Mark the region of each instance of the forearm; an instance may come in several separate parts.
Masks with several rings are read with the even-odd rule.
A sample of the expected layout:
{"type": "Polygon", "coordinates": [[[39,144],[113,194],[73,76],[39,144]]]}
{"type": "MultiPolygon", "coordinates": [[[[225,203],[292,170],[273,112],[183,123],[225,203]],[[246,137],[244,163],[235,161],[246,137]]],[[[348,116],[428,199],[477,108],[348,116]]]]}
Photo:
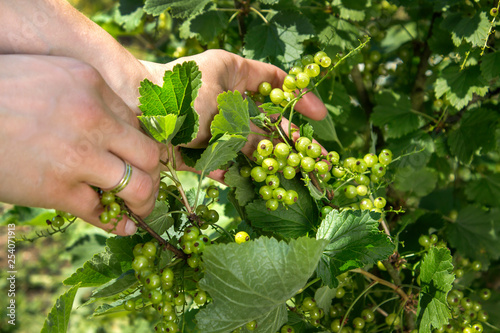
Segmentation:
{"type": "Polygon", "coordinates": [[[143,65],[110,35],[63,0],[1,0],[0,5],[0,53],[7,54],[33,54],[67,56],[86,62],[96,68],[111,87],[130,107],[137,111],[138,84],[147,74],[143,65]]]}

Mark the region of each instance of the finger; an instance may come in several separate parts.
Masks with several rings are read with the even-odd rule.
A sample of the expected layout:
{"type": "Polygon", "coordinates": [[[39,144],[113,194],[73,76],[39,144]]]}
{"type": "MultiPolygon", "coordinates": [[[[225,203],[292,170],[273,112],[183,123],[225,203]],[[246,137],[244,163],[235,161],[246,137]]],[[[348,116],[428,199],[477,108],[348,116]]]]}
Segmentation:
{"type": "Polygon", "coordinates": [[[123,217],[120,221],[112,221],[105,224],[101,223],[99,216],[104,210],[99,197],[98,193],[86,184],[80,183],[66,197],[68,201],[64,203],[64,210],[69,212],[74,215],[91,224],[104,230],[120,236],[134,235],[137,230],[137,226],[132,220],[127,217],[123,217]]]}

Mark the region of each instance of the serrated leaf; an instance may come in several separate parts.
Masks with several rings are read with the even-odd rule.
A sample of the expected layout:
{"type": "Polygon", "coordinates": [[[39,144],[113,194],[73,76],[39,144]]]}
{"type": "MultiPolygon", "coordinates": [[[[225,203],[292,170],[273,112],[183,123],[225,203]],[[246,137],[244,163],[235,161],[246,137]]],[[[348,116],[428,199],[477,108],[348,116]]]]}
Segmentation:
{"type": "Polygon", "coordinates": [[[193,168],[197,164],[196,163],[200,158],[204,151],[204,149],[199,149],[182,147],[178,147],[182,157],[183,162],[188,166],[193,168]]]}
{"type": "Polygon", "coordinates": [[[173,114],[163,116],[138,116],[141,126],[147,134],[148,134],[152,137],[159,142],[167,144],[172,138],[179,130],[186,116],[180,117],[173,114]]]}
{"type": "Polygon", "coordinates": [[[482,11],[473,16],[463,16],[461,12],[449,14],[443,21],[441,24],[442,28],[452,33],[452,39],[455,46],[460,46],[463,40],[471,43],[473,47],[478,47],[484,45],[490,27],[490,23],[487,16],[486,12],[482,11]]]}
{"type": "Polygon", "coordinates": [[[96,289],[92,293],[91,300],[92,302],[98,299],[115,295],[124,291],[128,289],[138,283],[138,281],[135,275],[133,270],[129,270],[121,275],[117,278],[112,280],[96,289]]]}
{"type": "Polygon", "coordinates": [[[280,114],[283,112],[283,108],[280,106],[270,102],[266,103],[264,103],[258,106],[266,115],[280,114]]]}
{"type": "Polygon", "coordinates": [[[246,139],[250,132],[250,121],[247,100],[244,100],[241,94],[237,91],[233,92],[229,91],[218,95],[217,100],[219,112],[214,118],[211,124],[210,130],[213,138],[217,138],[222,135],[227,134],[233,135],[233,134],[241,136],[246,139]]]}
{"type": "Polygon", "coordinates": [[[388,148],[393,152],[394,156],[401,156],[398,160],[394,161],[390,164],[390,168],[394,170],[398,170],[398,168],[409,167],[416,169],[426,166],[435,150],[435,147],[433,139],[429,134],[422,130],[415,132],[413,132],[396,140],[392,140],[388,141],[388,148]]]}
{"type": "Polygon", "coordinates": [[[331,265],[330,269],[334,272],[336,276],[348,270],[361,267],[387,258],[394,250],[394,245],[387,236],[379,231],[379,223],[377,220],[380,215],[372,213],[368,211],[346,211],[340,212],[333,210],[322,221],[316,235],[316,239],[326,239],[330,242],[325,249],[324,255],[330,258],[331,265]]]}
{"type": "Polygon", "coordinates": [[[239,170],[241,166],[238,164],[234,164],[236,165],[231,166],[224,176],[224,180],[227,185],[235,189],[235,196],[237,201],[240,206],[245,206],[255,198],[255,193],[253,184],[250,177],[242,177],[239,170]]]}
{"type": "Polygon", "coordinates": [[[421,197],[426,195],[433,191],[436,186],[438,178],[436,173],[433,169],[427,168],[421,168],[415,169],[411,167],[401,167],[403,168],[398,168],[394,177],[395,179],[395,187],[399,190],[407,192],[413,193],[421,197]]]}
{"type": "Polygon", "coordinates": [[[481,71],[483,76],[488,80],[494,79],[500,75],[500,52],[496,51],[498,52],[493,52],[485,55],[482,59],[481,66],[480,64],[481,71]]]}
{"type": "Polygon", "coordinates": [[[333,120],[329,112],[326,117],[320,121],[308,120],[308,122],[313,128],[316,136],[318,140],[330,141],[339,142],[339,141],[333,120]]]}
{"type": "Polygon", "coordinates": [[[136,235],[131,237],[116,237],[108,238],[106,242],[107,246],[104,251],[96,254],[74,273],[62,283],[66,285],[75,285],[79,283],[81,287],[97,287],[108,282],[113,279],[118,277],[125,272],[131,269],[131,263],[133,259],[133,247],[138,243],[143,241],[140,236],[136,235]]]}
{"type": "Polygon", "coordinates": [[[366,1],[339,0],[332,1],[332,6],[338,7],[340,11],[340,17],[347,20],[354,21],[360,21],[364,20],[366,14],[366,10],[369,5],[366,1]]]}
{"type": "Polygon", "coordinates": [[[164,12],[165,10],[170,9],[173,17],[187,18],[201,12],[205,6],[211,0],[146,0],[145,2],[144,11],[151,15],[157,16],[164,12]]]}
{"type": "Polygon", "coordinates": [[[287,180],[280,176],[280,186],[286,190],[295,190],[298,194],[299,199],[296,203],[285,208],[281,205],[276,211],[269,211],[265,206],[265,201],[259,199],[247,205],[246,210],[247,214],[252,226],[280,234],[286,237],[299,237],[305,235],[313,229],[318,223],[318,211],[315,202],[311,197],[308,190],[304,185],[302,181],[295,179],[291,180],[287,180]]]}
{"type": "Polygon", "coordinates": [[[380,44],[385,54],[396,51],[400,47],[404,44],[414,39],[414,36],[418,36],[417,27],[417,23],[413,21],[410,21],[405,23],[392,25],[387,30],[387,32],[384,38],[380,44]]]}
{"type": "Polygon", "coordinates": [[[363,34],[358,28],[345,20],[336,17],[332,15],[328,18],[324,28],[318,35],[319,40],[322,45],[325,46],[335,45],[345,50],[354,48],[359,44],[358,40],[363,34]]]}
{"type": "Polygon", "coordinates": [[[331,288],[328,286],[321,286],[321,287],[317,289],[314,295],[314,300],[316,301],[316,305],[320,308],[327,314],[330,309],[332,302],[336,295],[337,288],[331,288]]]}
{"type": "Polygon", "coordinates": [[[499,240],[500,230],[500,221],[495,220],[496,216],[481,209],[474,206],[467,206],[459,211],[456,222],[448,225],[447,232],[448,240],[450,245],[458,250],[463,256],[476,260],[487,259],[485,260],[498,259],[500,256],[500,244],[499,240]]]}
{"type": "Polygon", "coordinates": [[[419,328],[419,332],[426,333],[430,333],[432,328],[438,329],[447,324],[451,317],[451,313],[446,300],[448,292],[452,289],[454,280],[452,258],[449,249],[443,248],[431,247],[429,251],[423,258],[420,273],[421,287],[417,312],[417,323],[419,328]]]}
{"type": "Polygon", "coordinates": [[[421,126],[419,116],[411,112],[411,102],[408,96],[401,94],[401,95],[393,91],[386,90],[379,93],[375,96],[376,105],[371,116],[371,120],[373,124],[385,130],[389,138],[397,138],[416,130],[421,126]]]}
{"type": "Polygon", "coordinates": [[[473,66],[467,67],[461,70],[459,65],[450,65],[443,70],[441,76],[436,79],[435,90],[436,98],[439,98],[445,94],[451,105],[458,109],[465,107],[472,99],[474,95],[483,96],[489,91],[489,85],[482,75],[479,66],[473,66]]]}
{"type": "Polygon", "coordinates": [[[144,13],[142,6],[142,1],[134,1],[124,5],[125,1],[120,1],[120,4],[114,16],[115,22],[119,24],[126,32],[131,32],[138,28],[141,24],[144,13]]]}
{"type": "Polygon", "coordinates": [[[481,203],[485,205],[494,206],[500,206],[500,174],[495,174],[493,175],[487,175],[476,180],[470,182],[466,185],[465,194],[469,200],[474,201],[481,203]]]}
{"type": "Polygon", "coordinates": [[[111,303],[105,303],[96,308],[93,314],[92,313],[92,317],[96,317],[109,314],[111,313],[120,312],[124,311],[123,304],[130,299],[137,299],[140,295],[141,297],[141,293],[140,289],[138,290],[137,290],[133,293],[132,294],[121,297],[117,300],[111,303]]]}
{"type": "Polygon", "coordinates": [[[158,203],[157,201],[153,210],[150,215],[145,218],[144,220],[157,234],[161,235],[170,228],[173,224],[173,219],[168,217],[170,216],[168,214],[170,207],[169,203],[166,201],[159,201],[158,203]]]}
{"type": "Polygon", "coordinates": [[[314,28],[307,18],[303,15],[297,12],[280,12],[272,17],[269,24],[256,25],[249,29],[245,37],[245,47],[243,54],[248,58],[259,60],[271,59],[273,62],[278,61],[284,63],[289,63],[301,57],[303,50],[303,42],[311,37],[314,33],[314,28]]]}
{"type": "Polygon", "coordinates": [[[451,153],[457,157],[463,164],[469,164],[472,160],[474,153],[481,148],[483,153],[489,151],[495,147],[494,137],[496,126],[498,122],[498,113],[489,109],[481,108],[467,111],[461,120],[459,127],[450,132],[448,138],[448,143],[451,153]]]}
{"type": "Polygon", "coordinates": [[[195,38],[203,44],[206,44],[216,39],[219,35],[228,25],[228,21],[223,12],[216,10],[206,10],[196,16],[192,16],[183,22],[179,29],[180,37],[184,39],[195,38]]]}
{"type": "Polygon", "coordinates": [[[67,332],[69,321],[70,316],[75,296],[80,286],[78,283],[68,290],[56,300],[56,302],[52,308],[45,321],[41,333],[63,333],[67,332]]]}
{"type": "Polygon", "coordinates": [[[236,158],[237,154],[246,143],[246,138],[239,135],[233,135],[225,134],[209,145],[198,160],[195,166],[196,170],[202,171],[202,174],[206,174],[217,169],[228,162],[236,158]]]}
{"type": "Polygon", "coordinates": [[[288,244],[283,241],[279,242],[275,239],[263,237],[241,244],[234,243],[213,245],[206,248],[203,255],[205,272],[204,278],[200,282],[200,286],[210,294],[214,301],[196,316],[200,330],[207,333],[228,332],[248,322],[256,319],[271,326],[259,324],[254,332],[272,332],[286,322],[286,313],[285,302],[302,288],[312,274],[317,264],[326,242],[305,237],[291,240],[288,244]]]}

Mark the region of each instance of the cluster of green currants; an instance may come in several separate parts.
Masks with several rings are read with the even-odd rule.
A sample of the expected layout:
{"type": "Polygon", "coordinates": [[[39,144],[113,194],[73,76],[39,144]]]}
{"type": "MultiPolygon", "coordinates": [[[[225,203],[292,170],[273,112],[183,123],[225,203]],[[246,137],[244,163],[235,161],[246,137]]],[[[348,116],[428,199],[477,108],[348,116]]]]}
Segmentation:
{"type": "Polygon", "coordinates": [[[273,104],[286,107],[290,101],[296,97],[294,93],[296,89],[304,89],[308,87],[312,78],[317,77],[321,71],[321,67],[326,68],[330,67],[332,62],[330,57],[323,51],[319,51],[314,56],[310,55],[306,55],[296,62],[289,71],[288,75],[285,76],[282,88],[273,88],[269,82],[262,82],[258,88],[258,94],[254,95],[253,98],[263,103],[265,96],[268,96],[273,104]]]}
{"type": "Polygon", "coordinates": [[[116,200],[116,195],[110,192],[103,192],[101,196],[101,203],[104,207],[104,211],[100,215],[100,223],[106,224],[113,220],[118,218],[122,210],[121,206],[116,200]]]}
{"type": "MultiPolygon", "coordinates": [[[[210,209],[206,204],[201,204],[196,207],[195,211],[197,218],[197,222],[201,229],[205,230],[210,225],[215,223],[219,221],[219,216],[218,212],[214,209],[210,209]]],[[[219,189],[215,186],[212,185],[207,188],[206,193],[207,197],[213,201],[218,201],[219,193],[219,189]]]]}
{"type": "MultiPolygon", "coordinates": [[[[382,197],[378,197],[374,199],[370,199],[371,191],[370,187],[371,183],[378,184],[385,175],[387,171],[387,166],[392,162],[393,156],[392,152],[387,149],[383,149],[378,156],[371,153],[367,154],[362,158],[349,157],[341,162],[336,152],[330,152],[327,157],[333,165],[331,175],[337,179],[350,181],[343,189],[345,197],[349,199],[354,199],[358,197],[360,200],[351,204],[343,209],[355,209],[370,210],[381,213],[386,204],[386,199],[382,197]]],[[[329,175],[325,175],[324,180],[329,180],[329,175]]]]}
{"type": "Polygon", "coordinates": [[[257,327],[257,322],[254,320],[247,323],[243,326],[236,329],[231,332],[234,333],[238,333],[243,332],[243,329],[246,328],[246,331],[254,331],[257,327]]]}
{"type": "Polygon", "coordinates": [[[439,240],[438,235],[434,234],[429,235],[421,234],[418,240],[419,244],[427,250],[431,247],[433,246],[442,248],[447,247],[447,243],[443,240],[439,240]]]}
{"type": "MultiPolygon", "coordinates": [[[[182,287],[177,283],[173,269],[167,266],[160,269],[158,266],[160,252],[155,242],[149,241],[149,242],[136,244],[133,250],[134,259],[132,262],[132,267],[138,280],[142,284],[141,293],[143,298],[135,299],[129,299],[124,304],[124,309],[131,311],[135,311],[139,304],[143,308],[150,304],[155,309],[162,318],[155,326],[155,331],[160,332],[176,332],[179,330],[178,325],[178,315],[182,313],[184,307],[186,302],[186,293],[182,292],[182,287]]],[[[198,229],[193,227],[187,227],[183,236],[186,243],[190,242],[195,243],[200,239],[199,248],[204,248],[205,244],[210,242],[207,236],[201,237],[198,229]]],[[[206,303],[207,299],[207,295],[205,291],[197,289],[193,296],[193,301],[200,306],[206,303]]],[[[192,259],[194,255],[190,255],[187,260],[189,264],[197,267],[200,259],[192,259]],[[192,264],[197,260],[197,265],[192,264]]]]}
{"type": "Polygon", "coordinates": [[[201,257],[200,256],[206,247],[212,243],[209,237],[202,234],[199,228],[195,226],[189,226],[184,229],[184,234],[179,238],[179,243],[184,253],[188,255],[187,260],[187,264],[192,268],[196,268],[200,265],[201,261],[201,257]]]}
{"type": "Polygon", "coordinates": [[[57,215],[53,217],[49,220],[47,220],[47,224],[52,226],[53,227],[58,229],[62,228],[65,224],[66,220],[70,221],[75,219],[75,216],[69,213],[57,210],[56,211],[57,215]]]}

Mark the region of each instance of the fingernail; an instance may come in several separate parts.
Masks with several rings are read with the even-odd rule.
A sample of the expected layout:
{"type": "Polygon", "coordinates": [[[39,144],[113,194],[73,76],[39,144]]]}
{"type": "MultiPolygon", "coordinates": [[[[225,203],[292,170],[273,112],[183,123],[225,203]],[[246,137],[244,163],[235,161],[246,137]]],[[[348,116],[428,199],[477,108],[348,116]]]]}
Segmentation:
{"type": "Polygon", "coordinates": [[[128,219],[127,220],[124,231],[127,235],[131,235],[135,234],[137,230],[137,226],[136,225],[132,220],[128,219]]]}

